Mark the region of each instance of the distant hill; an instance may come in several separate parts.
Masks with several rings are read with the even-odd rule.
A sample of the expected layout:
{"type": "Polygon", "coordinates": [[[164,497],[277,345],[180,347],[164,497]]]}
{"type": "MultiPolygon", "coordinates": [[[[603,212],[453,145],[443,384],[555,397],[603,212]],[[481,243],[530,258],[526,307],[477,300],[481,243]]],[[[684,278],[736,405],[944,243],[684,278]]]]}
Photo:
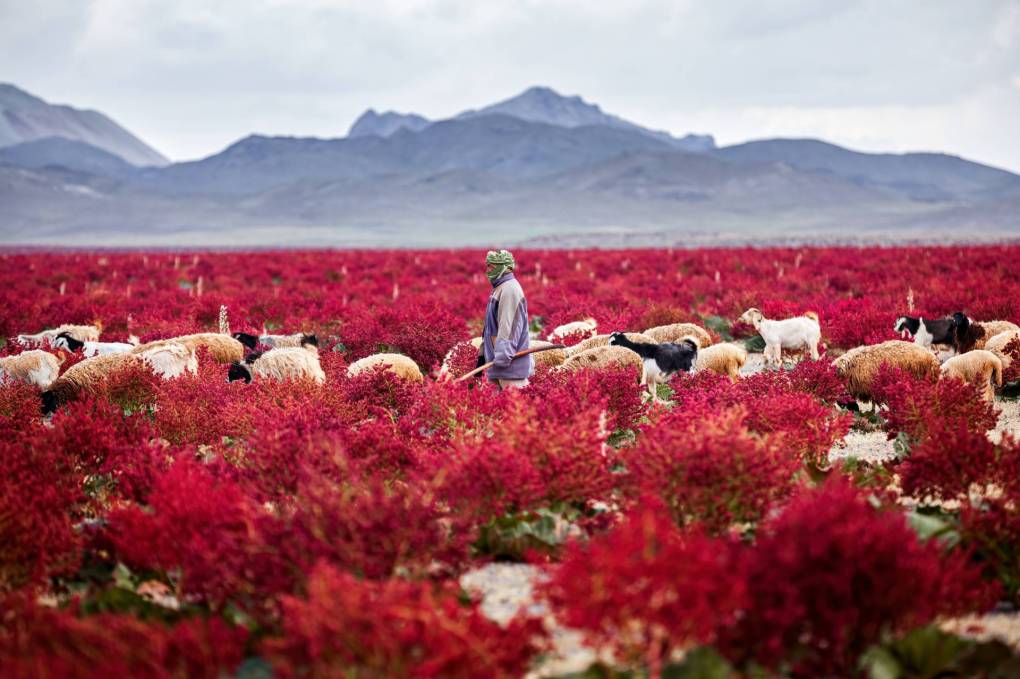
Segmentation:
{"type": "Polygon", "coordinates": [[[370,108],[357,118],[348,132],[348,138],[354,138],[368,136],[388,137],[400,130],[406,129],[416,133],[429,125],[430,121],[418,114],[404,114],[388,111],[381,114],[370,108]]]}
{"type": "Polygon", "coordinates": [[[604,113],[599,106],[586,102],[579,96],[563,96],[551,88],[535,86],[512,98],[482,108],[461,113],[457,118],[465,118],[498,114],[510,116],[524,120],[571,128],[583,126],[606,126],[640,133],[666,142],[678,148],[690,151],[706,151],[716,147],[712,135],[699,135],[689,134],[678,140],[666,132],[651,130],[613,115],[604,113]]]}
{"type": "MultiPolygon", "coordinates": [[[[532,88],[519,96],[445,120],[430,121],[420,115],[365,112],[346,137],[333,139],[249,136],[204,159],[162,166],[136,167],[103,147],[57,135],[0,147],[0,242],[81,245],[208,245],[480,246],[522,243],[544,246],[654,246],[768,242],[953,241],[989,238],[1020,238],[1020,176],[956,157],[934,153],[878,154],[857,152],[817,140],[773,139],[715,149],[710,136],[696,143],[625,121],[578,97],[564,97],[547,88],[532,88]]],[[[5,91],[22,111],[32,95],[5,91]]]]}
{"type": "Polygon", "coordinates": [[[126,178],[133,174],[137,168],[118,156],[86,143],[59,137],[46,137],[40,139],[0,148],[0,162],[32,169],[51,168],[60,168],[107,177],[126,178]]]}
{"type": "Polygon", "coordinates": [[[69,106],[50,104],[10,84],[0,83],[0,148],[51,137],[57,137],[86,143],[115,155],[129,163],[139,166],[168,164],[168,160],[108,117],[96,111],[77,109],[69,106]]]}
{"type": "Polygon", "coordinates": [[[933,153],[877,154],[856,152],[822,141],[810,139],[773,139],[745,143],[715,150],[717,156],[737,163],[782,163],[801,169],[830,173],[865,185],[885,187],[902,193],[914,200],[939,202],[959,198],[982,198],[1019,185],[1020,177],[1012,173],[965,160],[955,156],[933,153]]]}

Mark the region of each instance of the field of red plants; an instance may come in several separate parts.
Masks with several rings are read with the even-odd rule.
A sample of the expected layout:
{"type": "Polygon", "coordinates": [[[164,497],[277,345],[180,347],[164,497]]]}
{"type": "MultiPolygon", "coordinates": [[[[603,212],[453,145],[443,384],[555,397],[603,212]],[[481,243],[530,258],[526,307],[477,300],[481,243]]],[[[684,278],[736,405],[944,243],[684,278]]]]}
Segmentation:
{"type": "MultiPolygon", "coordinates": [[[[1020,321],[1020,246],[941,248],[518,251],[518,273],[539,338],[559,324],[592,316],[603,333],[687,321],[704,326],[717,338],[754,344],[754,328],[733,322],[749,306],[775,319],[814,310],[821,318],[822,359],[730,380],[709,371],[676,376],[663,403],[652,403],[629,371],[538,372],[525,390],[498,391],[482,380],[438,380],[438,367],[452,346],[479,334],[489,289],[481,251],[185,253],[8,253],[0,255],[0,356],[23,351],[10,337],[68,323],[102,323],[104,341],[147,340],[215,330],[223,304],[234,332],[316,332],[327,382],[226,382],[226,367],[201,354],[198,372],[163,381],[142,370],[119,376],[44,419],[37,387],[0,383],[0,667],[10,677],[517,677],[541,669],[553,646],[552,624],[579,630],[602,660],[584,676],[839,677],[1017,676],[1018,662],[1009,646],[955,637],[937,626],[948,618],[1012,609],[1020,600],[1020,441],[987,436],[1003,400],[985,404],[973,387],[954,380],[932,381],[885,369],[877,389],[882,408],[867,416],[843,408],[849,397],[829,361],[851,347],[899,338],[892,325],[899,315],[938,317],[961,310],[974,319],[1020,321]],[[491,621],[459,583],[460,575],[494,561],[528,562],[539,568],[536,618],[524,610],[506,625],[491,621]],[[829,461],[829,451],[852,431],[877,430],[896,440],[897,457],[883,462],[829,461]],[[349,378],[347,364],[380,350],[407,354],[428,375],[421,385],[378,371],[349,378]]],[[[474,366],[472,350],[457,352],[459,373],[474,366]]]]}

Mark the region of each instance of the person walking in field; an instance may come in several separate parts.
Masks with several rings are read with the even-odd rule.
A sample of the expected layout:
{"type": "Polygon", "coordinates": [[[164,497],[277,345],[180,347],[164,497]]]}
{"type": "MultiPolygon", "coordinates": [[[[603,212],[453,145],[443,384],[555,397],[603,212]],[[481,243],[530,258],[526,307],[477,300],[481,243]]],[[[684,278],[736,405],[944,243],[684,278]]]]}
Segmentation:
{"type": "Polygon", "coordinates": [[[486,258],[486,275],[493,289],[488,302],[484,324],[482,350],[479,356],[479,366],[491,360],[494,364],[487,372],[487,378],[501,388],[520,388],[528,385],[528,379],[534,371],[534,362],[530,355],[514,358],[516,353],[529,348],[529,321],[527,304],[523,289],[514,276],[515,262],[513,255],[508,250],[488,251],[486,258]]]}

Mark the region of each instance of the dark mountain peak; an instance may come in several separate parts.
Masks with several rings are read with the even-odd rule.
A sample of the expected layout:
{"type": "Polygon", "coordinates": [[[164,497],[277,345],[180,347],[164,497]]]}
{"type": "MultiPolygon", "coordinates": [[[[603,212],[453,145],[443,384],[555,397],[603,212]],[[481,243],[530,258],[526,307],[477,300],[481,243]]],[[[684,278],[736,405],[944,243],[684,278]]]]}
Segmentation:
{"type": "Polygon", "coordinates": [[[392,111],[387,111],[380,114],[370,107],[352,124],[347,136],[351,138],[370,136],[388,137],[401,130],[419,131],[431,124],[429,120],[417,114],[404,114],[392,111]]]}

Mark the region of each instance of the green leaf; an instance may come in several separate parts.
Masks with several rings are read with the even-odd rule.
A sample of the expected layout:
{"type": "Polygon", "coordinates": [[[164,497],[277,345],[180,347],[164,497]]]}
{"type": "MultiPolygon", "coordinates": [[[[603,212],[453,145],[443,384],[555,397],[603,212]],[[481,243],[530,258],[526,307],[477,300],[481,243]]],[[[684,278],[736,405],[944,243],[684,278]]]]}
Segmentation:
{"type": "Polygon", "coordinates": [[[755,335],[744,340],[744,346],[747,351],[751,353],[763,353],[766,345],[765,340],[759,335],[755,335]]]}
{"type": "Polygon", "coordinates": [[[912,511],[907,513],[908,522],[923,542],[934,538],[939,540],[945,547],[950,548],[958,544],[960,540],[960,535],[955,525],[944,517],[928,513],[921,513],[917,511],[912,511]]]}
{"type": "Polygon", "coordinates": [[[729,341],[733,339],[730,330],[731,325],[727,319],[717,315],[702,317],[703,323],[706,328],[719,334],[724,340],[729,341]]]}

